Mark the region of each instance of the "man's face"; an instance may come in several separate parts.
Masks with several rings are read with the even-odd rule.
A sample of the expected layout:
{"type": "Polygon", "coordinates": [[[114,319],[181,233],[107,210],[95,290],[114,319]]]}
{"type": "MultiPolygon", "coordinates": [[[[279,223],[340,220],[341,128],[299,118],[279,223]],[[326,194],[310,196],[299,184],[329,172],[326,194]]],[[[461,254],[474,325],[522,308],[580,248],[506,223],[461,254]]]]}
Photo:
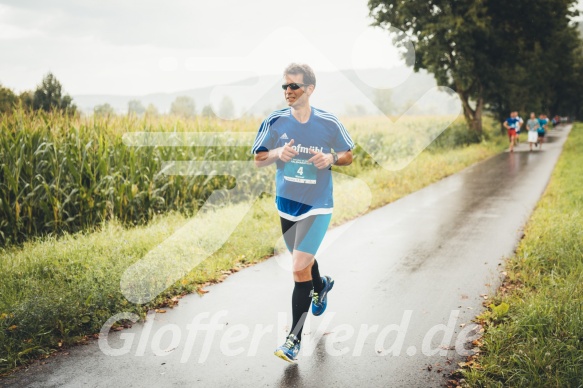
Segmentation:
{"type": "MultiPolygon", "coordinates": [[[[297,106],[302,105],[308,103],[309,97],[313,90],[313,84],[308,86],[303,86],[296,90],[292,90],[289,86],[284,92],[284,96],[288,106],[297,106]]],[[[292,83],[303,84],[303,74],[287,74],[284,78],[284,84],[290,84],[292,83]]]]}

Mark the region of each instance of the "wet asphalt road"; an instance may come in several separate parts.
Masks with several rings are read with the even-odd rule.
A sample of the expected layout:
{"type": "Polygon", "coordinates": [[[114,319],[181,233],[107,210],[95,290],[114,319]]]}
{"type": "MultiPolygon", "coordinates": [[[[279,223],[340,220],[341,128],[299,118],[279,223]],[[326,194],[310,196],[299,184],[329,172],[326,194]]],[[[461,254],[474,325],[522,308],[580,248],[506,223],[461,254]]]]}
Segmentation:
{"type": "Polygon", "coordinates": [[[562,127],[551,133],[543,151],[528,152],[528,146],[523,143],[512,153],[505,152],[329,232],[318,258],[321,272],[332,276],[337,283],[330,295],[328,309],[321,317],[309,316],[298,363],[293,366],[274,356],[272,351],[282,343],[291,321],[290,301],[293,284],[288,264],[289,257],[276,257],[232,275],[224,283],[207,288],[210,292],[202,297],[195,295],[184,297],[177,308],[151,315],[145,323],[136,324],[130,329],[112,333],[102,342],[121,354],[108,356],[96,343],[71,349],[68,354],[48,359],[44,365],[38,363],[1,381],[0,385],[19,387],[164,387],[179,386],[222,387],[310,387],[314,386],[401,387],[436,387],[445,384],[447,374],[456,368],[473,337],[471,319],[482,309],[483,295],[491,293],[500,282],[503,259],[511,255],[521,235],[521,230],[545,188],[570,127],[562,127]]]}

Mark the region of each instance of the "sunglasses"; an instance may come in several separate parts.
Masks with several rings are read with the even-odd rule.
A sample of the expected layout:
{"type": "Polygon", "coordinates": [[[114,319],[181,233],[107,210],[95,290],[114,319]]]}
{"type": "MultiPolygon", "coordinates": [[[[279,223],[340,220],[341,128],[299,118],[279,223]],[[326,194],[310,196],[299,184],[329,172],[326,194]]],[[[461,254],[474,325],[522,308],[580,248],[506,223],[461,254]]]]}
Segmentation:
{"type": "Polygon", "coordinates": [[[303,86],[309,86],[309,84],[301,84],[295,83],[291,83],[289,84],[285,84],[281,85],[283,90],[287,90],[288,87],[292,89],[292,90],[296,90],[303,86]]]}

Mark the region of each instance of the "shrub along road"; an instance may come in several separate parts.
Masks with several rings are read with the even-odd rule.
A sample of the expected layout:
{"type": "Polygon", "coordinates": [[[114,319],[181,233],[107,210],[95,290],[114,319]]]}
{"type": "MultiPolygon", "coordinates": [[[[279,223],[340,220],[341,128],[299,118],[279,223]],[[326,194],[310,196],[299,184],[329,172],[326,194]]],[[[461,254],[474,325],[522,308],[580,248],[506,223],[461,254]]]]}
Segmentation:
{"type": "Polygon", "coordinates": [[[321,272],[337,280],[326,313],[320,317],[309,316],[298,364],[292,366],[273,356],[273,349],[282,342],[291,319],[289,301],[293,284],[289,270],[289,257],[282,255],[243,270],[217,285],[208,288],[209,294],[185,296],[176,309],[151,314],[146,321],[126,330],[112,332],[97,343],[71,349],[68,354],[39,362],[1,381],[8,386],[193,386],[312,386],[324,384],[335,386],[440,386],[464,357],[474,338],[472,319],[482,308],[482,302],[500,283],[503,259],[512,254],[522,234],[521,230],[545,188],[571,127],[563,126],[552,132],[542,151],[528,152],[527,145],[521,144],[514,153],[503,153],[330,231],[318,257],[321,272]]]}

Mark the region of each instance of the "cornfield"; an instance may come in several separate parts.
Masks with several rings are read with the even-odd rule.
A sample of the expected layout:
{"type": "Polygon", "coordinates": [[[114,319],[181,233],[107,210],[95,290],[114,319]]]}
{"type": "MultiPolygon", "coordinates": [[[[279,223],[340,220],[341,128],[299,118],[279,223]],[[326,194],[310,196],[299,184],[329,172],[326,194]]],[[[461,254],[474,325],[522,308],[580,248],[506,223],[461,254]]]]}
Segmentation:
{"type": "MultiPolygon", "coordinates": [[[[57,113],[29,112],[15,110],[12,114],[0,116],[0,246],[22,242],[34,236],[75,232],[90,229],[109,219],[115,219],[125,225],[136,225],[146,223],[156,214],[176,210],[188,215],[197,211],[213,191],[238,186],[237,198],[231,198],[229,189],[224,191],[227,201],[234,202],[250,198],[241,198],[241,192],[254,193],[256,187],[273,181],[273,177],[264,172],[254,171],[235,178],[227,175],[204,175],[204,171],[181,175],[164,174],[162,170],[168,161],[251,161],[250,146],[261,120],[251,118],[234,121],[200,118],[186,120],[170,117],[71,117],[57,113]],[[128,142],[128,135],[160,134],[167,133],[160,142],[128,142]],[[192,141],[186,135],[194,133],[214,132],[223,135],[220,140],[192,141]],[[173,137],[180,141],[172,143],[173,137]]],[[[354,172],[394,157],[401,152],[408,153],[413,144],[409,138],[398,138],[383,130],[384,120],[370,119],[347,120],[346,125],[357,143],[365,148],[356,147],[354,172]]],[[[410,128],[430,128],[435,119],[411,118],[403,121],[404,133],[411,132],[410,128]]]]}
{"type": "MultiPolygon", "coordinates": [[[[17,111],[10,115],[2,115],[0,123],[0,245],[17,243],[33,236],[85,230],[113,218],[129,226],[148,222],[154,214],[175,210],[190,214],[194,213],[214,190],[234,186],[233,177],[194,174],[190,176],[167,175],[160,172],[164,161],[179,161],[250,160],[249,146],[217,147],[183,146],[179,147],[131,146],[124,144],[123,135],[128,132],[171,131],[229,131],[254,130],[259,124],[252,121],[229,122],[225,123],[215,120],[185,122],[170,118],[157,119],[128,117],[98,118],[72,118],[65,115],[17,111]]],[[[252,179],[266,179],[260,174],[236,184],[253,184],[252,179]]]]}

